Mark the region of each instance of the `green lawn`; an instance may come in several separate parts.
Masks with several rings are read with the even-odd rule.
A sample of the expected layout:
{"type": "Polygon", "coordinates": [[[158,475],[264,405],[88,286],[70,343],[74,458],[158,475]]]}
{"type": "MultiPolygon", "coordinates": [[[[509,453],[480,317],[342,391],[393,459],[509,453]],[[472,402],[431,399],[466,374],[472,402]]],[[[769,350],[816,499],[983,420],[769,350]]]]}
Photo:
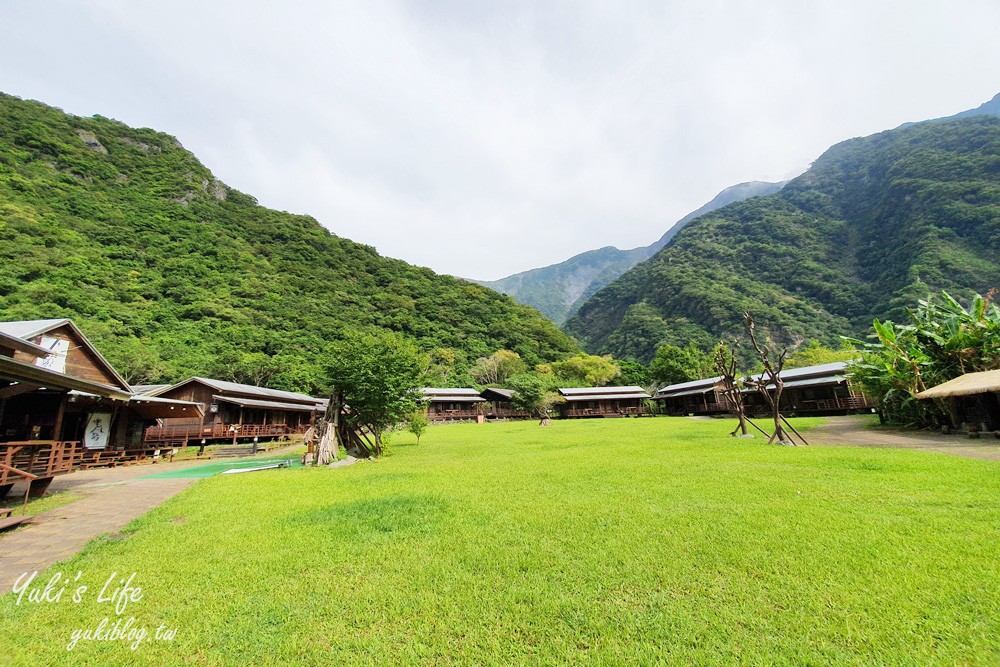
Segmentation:
{"type": "Polygon", "coordinates": [[[124,538],[100,540],[62,568],[95,588],[79,605],[70,601],[16,606],[12,594],[0,599],[0,643],[6,664],[155,664],[175,665],[357,664],[717,664],[1000,665],[1000,465],[902,450],[773,446],[728,438],[729,422],[661,419],[562,421],[542,429],[533,422],[432,427],[417,447],[409,434],[397,434],[388,458],[338,469],[292,469],[210,477],[131,525],[124,538]],[[92,627],[115,610],[93,599],[108,575],[134,572],[144,595],[121,615],[136,626],[178,628],[174,641],[145,641],[133,655],[124,641],[84,642],[67,652],[72,630],[92,627]]]}

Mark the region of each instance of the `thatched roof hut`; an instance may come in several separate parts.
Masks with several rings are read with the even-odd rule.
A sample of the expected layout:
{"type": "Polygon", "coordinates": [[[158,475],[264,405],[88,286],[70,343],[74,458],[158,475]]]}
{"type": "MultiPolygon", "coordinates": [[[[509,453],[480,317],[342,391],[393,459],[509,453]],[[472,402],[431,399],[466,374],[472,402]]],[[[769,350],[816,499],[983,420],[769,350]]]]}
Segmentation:
{"type": "Polygon", "coordinates": [[[1000,393],[1000,369],[980,372],[968,373],[954,379],[928,389],[915,395],[917,399],[946,398],[991,393],[1000,393]]]}

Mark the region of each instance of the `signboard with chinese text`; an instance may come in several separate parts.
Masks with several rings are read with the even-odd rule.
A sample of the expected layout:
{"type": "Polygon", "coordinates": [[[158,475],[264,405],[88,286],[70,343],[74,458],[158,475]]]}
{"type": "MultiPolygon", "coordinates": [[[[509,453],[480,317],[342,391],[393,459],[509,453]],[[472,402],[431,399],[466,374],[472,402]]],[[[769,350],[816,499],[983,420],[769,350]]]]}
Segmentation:
{"type": "Polygon", "coordinates": [[[84,436],[84,444],[87,449],[105,449],[108,443],[111,429],[111,413],[93,413],[88,420],[84,436]]]}

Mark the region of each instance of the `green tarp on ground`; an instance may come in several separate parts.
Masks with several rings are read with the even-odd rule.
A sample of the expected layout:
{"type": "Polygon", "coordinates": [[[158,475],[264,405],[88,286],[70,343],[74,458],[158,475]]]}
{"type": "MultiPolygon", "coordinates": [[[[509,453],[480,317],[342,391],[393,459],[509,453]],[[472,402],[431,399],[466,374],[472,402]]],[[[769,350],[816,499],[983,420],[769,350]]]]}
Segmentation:
{"type": "Polygon", "coordinates": [[[300,455],[289,456],[272,458],[250,459],[223,460],[199,466],[185,467],[144,476],[144,478],[166,479],[171,478],[204,478],[219,474],[227,470],[243,468],[253,468],[284,461],[288,461],[291,467],[302,467],[300,455]]]}

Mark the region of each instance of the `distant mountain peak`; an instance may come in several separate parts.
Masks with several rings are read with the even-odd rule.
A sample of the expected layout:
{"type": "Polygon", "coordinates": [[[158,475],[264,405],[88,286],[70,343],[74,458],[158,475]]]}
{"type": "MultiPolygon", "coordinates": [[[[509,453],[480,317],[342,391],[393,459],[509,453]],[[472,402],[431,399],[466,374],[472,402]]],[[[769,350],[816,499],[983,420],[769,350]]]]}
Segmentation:
{"type": "Polygon", "coordinates": [[[784,182],[778,183],[752,181],[727,187],[709,202],[676,222],[655,242],[648,246],[624,250],[610,245],[578,254],[564,261],[548,266],[525,271],[493,281],[473,281],[514,297],[517,301],[536,308],[555,323],[560,324],[575,313],[578,307],[598,291],[637,264],[648,259],[669,243],[673,236],[691,220],[728,204],[755,196],[771,194],[784,187],[784,182]]]}

